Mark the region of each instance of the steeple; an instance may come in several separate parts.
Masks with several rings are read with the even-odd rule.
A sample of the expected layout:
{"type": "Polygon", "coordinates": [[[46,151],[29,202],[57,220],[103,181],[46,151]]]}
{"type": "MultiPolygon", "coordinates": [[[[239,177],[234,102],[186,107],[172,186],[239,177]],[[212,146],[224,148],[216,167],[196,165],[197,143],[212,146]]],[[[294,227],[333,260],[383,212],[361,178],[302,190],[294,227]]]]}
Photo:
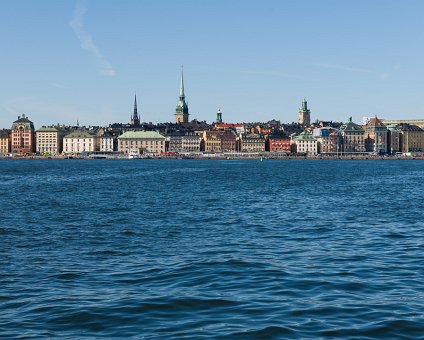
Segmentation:
{"type": "Polygon", "coordinates": [[[180,87],[180,91],[179,100],[177,101],[175,114],[175,118],[177,123],[187,123],[189,119],[189,115],[188,106],[185,100],[184,87],[183,72],[183,68],[181,65],[181,74],[180,87]]]}
{"type": "Polygon", "coordinates": [[[222,123],[222,113],[219,107],[217,114],[216,123],[222,123]]]}
{"type": "Polygon", "coordinates": [[[131,125],[140,125],[140,116],[138,115],[137,106],[137,101],[136,94],[135,92],[134,109],[133,114],[131,120],[131,125]]]}
{"type": "Polygon", "coordinates": [[[298,123],[301,125],[306,125],[306,126],[310,125],[310,111],[307,106],[307,102],[305,98],[304,98],[302,102],[302,105],[300,109],[299,108],[298,119],[298,123]]]}
{"type": "Polygon", "coordinates": [[[305,96],[302,102],[302,111],[306,111],[308,110],[307,107],[307,102],[305,98],[305,96]]]}
{"type": "Polygon", "coordinates": [[[184,91],[184,87],[183,72],[183,66],[181,66],[181,73],[180,88],[180,99],[183,98],[185,98],[184,91]]]}

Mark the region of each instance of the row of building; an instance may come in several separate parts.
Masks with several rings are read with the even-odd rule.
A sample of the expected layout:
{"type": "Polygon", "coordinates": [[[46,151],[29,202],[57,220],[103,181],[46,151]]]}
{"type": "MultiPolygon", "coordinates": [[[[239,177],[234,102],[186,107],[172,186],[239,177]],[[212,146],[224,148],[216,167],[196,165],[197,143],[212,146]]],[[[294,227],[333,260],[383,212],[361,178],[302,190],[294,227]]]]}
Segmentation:
{"type": "MultiPolygon", "coordinates": [[[[297,125],[298,131],[292,133],[283,127],[259,126],[249,128],[244,124],[227,124],[219,122],[204,127],[190,128],[155,128],[154,124],[149,131],[136,125],[103,128],[67,127],[59,125],[34,129],[34,124],[23,114],[12,125],[11,130],[0,130],[0,154],[24,155],[36,153],[47,155],[75,155],[93,152],[118,152],[123,154],[142,153],[156,155],[167,153],[186,153],[205,152],[210,153],[233,152],[263,152],[315,154],[363,153],[390,154],[399,152],[406,153],[424,153],[424,128],[404,121],[385,122],[376,117],[369,119],[362,125],[354,123],[351,118],[345,124],[331,124],[317,123],[307,126],[297,125]]],[[[220,110],[217,114],[222,117],[220,110]]]]}
{"type": "Polygon", "coordinates": [[[298,123],[284,124],[274,120],[265,124],[228,124],[224,123],[221,110],[217,111],[215,123],[211,124],[195,120],[189,121],[189,109],[185,98],[183,72],[181,72],[180,91],[175,110],[175,123],[152,124],[142,123],[138,112],[136,96],[134,100],[134,108],[129,124],[112,124],[107,127],[67,127],[58,125],[34,129],[34,125],[24,114],[14,121],[10,130],[0,130],[0,154],[23,155],[37,153],[47,155],[75,155],[92,152],[118,152],[123,154],[144,153],[159,155],[165,153],[184,153],[205,152],[209,153],[232,152],[266,152],[315,154],[360,153],[424,153],[424,120],[412,121],[384,121],[376,117],[364,121],[362,125],[354,123],[351,118],[345,123],[322,122],[311,123],[310,111],[306,99],[303,100],[298,115],[298,123]]]}

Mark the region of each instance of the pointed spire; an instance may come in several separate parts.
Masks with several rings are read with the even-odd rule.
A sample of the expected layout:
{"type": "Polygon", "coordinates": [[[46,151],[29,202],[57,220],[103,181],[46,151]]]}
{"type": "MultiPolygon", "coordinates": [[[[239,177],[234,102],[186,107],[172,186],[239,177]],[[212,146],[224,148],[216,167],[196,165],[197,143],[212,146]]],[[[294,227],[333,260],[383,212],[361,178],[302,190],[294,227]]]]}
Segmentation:
{"type": "Polygon", "coordinates": [[[136,93],[135,94],[134,107],[133,118],[138,118],[137,106],[137,102],[136,93]]]}
{"type": "Polygon", "coordinates": [[[139,125],[140,123],[140,115],[139,117],[137,107],[137,103],[136,92],[135,94],[134,105],[134,109],[133,114],[131,118],[131,124],[134,125],[139,125]]]}
{"type": "Polygon", "coordinates": [[[183,98],[185,97],[184,92],[184,88],[183,73],[183,65],[181,65],[181,75],[180,90],[180,97],[183,98]]]}

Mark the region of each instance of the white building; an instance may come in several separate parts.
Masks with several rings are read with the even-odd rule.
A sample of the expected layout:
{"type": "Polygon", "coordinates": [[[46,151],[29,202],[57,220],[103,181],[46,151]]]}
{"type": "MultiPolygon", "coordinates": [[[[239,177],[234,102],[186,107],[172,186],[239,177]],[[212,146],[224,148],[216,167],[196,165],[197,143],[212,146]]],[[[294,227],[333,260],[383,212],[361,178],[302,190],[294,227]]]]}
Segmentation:
{"type": "Polygon", "coordinates": [[[143,153],[149,153],[158,155],[165,151],[165,140],[166,138],[157,132],[153,131],[128,131],[118,137],[118,151],[122,152],[126,154],[133,152],[142,154],[143,153]]]}
{"type": "Polygon", "coordinates": [[[78,154],[88,152],[99,151],[100,147],[99,137],[90,134],[86,131],[75,131],[63,137],[63,152],[66,154],[78,154]]]}
{"type": "Polygon", "coordinates": [[[114,140],[113,136],[109,135],[104,135],[100,137],[99,136],[100,151],[103,152],[113,152],[114,150],[114,140]]]}
{"type": "Polygon", "coordinates": [[[47,154],[57,155],[63,151],[63,139],[67,132],[59,127],[44,127],[36,130],[36,152],[47,154]]]}
{"type": "Polygon", "coordinates": [[[315,155],[318,153],[318,149],[317,140],[316,138],[306,131],[304,131],[298,135],[293,136],[292,139],[292,144],[295,144],[297,153],[303,153],[315,155]]]}

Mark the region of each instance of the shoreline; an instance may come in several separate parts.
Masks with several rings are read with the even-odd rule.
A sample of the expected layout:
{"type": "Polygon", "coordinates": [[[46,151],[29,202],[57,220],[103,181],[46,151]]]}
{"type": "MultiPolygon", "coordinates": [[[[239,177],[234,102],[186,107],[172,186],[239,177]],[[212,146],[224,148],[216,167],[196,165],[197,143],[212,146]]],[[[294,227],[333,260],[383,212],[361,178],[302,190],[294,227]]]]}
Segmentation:
{"type": "Polygon", "coordinates": [[[394,160],[424,160],[424,156],[388,156],[366,155],[344,155],[340,156],[330,155],[297,155],[295,154],[283,156],[279,155],[233,155],[235,156],[227,155],[209,154],[211,155],[151,155],[144,157],[135,158],[131,159],[127,157],[112,157],[104,156],[104,157],[95,155],[93,156],[87,155],[89,156],[37,156],[33,155],[23,156],[0,156],[0,160],[20,160],[24,159],[39,160],[73,160],[77,159],[88,160],[104,159],[113,160],[151,160],[155,159],[168,160],[192,159],[197,160],[342,160],[394,160]]]}

